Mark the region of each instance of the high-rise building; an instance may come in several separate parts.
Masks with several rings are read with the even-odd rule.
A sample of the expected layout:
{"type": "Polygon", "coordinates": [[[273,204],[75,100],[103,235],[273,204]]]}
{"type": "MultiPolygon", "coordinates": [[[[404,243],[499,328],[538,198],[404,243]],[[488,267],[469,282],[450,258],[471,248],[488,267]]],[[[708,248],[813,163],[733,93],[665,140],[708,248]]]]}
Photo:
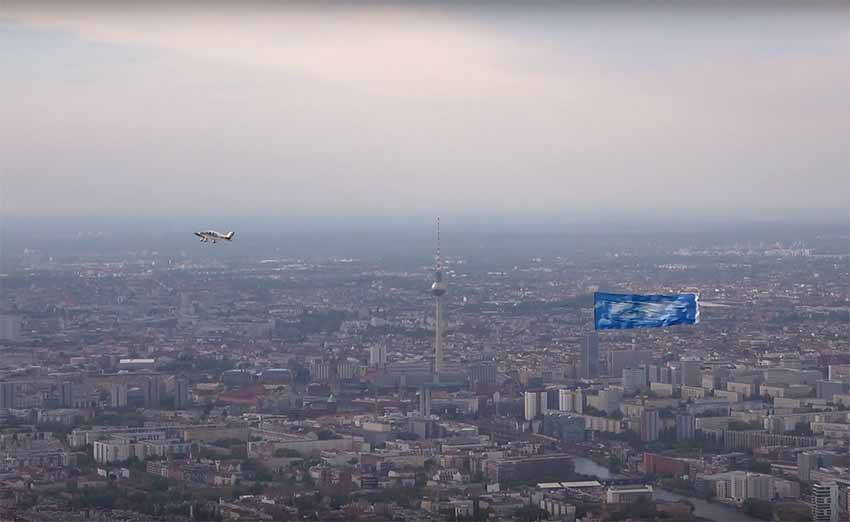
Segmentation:
{"type": "Polygon", "coordinates": [[[645,367],[641,367],[637,368],[624,368],[622,371],[622,378],[624,391],[627,393],[634,393],[645,390],[648,387],[646,379],[647,372],[645,367]]]}
{"type": "Polygon", "coordinates": [[[666,384],[674,384],[673,380],[672,369],[668,366],[664,365],[659,367],[659,383],[666,384]]]}
{"type": "Polygon", "coordinates": [[[830,467],[835,459],[835,454],[829,451],[817,450],[811,450],[802,452],[797,454],[797,458],[798,478],[802,481],[811,481],[811,472],[822,467],[830,467]]]}
{"type": "Polygon", "coordinates": [[[622,397],[620,391],[613,389],[605,389],[599,391],[599,408],[604,411],[609,415],[610,415],[619,410],[622,397]]]}
{"type": "Polygon", "coordinates": [[[679,386],[683,384],[683,380],[682,369],[680,366],[669,367],[669,383],[673,385],[679,385],[679,386]]]}
{"type": "Polygon", "coordinates": [[[438,216],[436,223],[436,244],[437,246],[435,260],[435,279],[431,286],[431,292],[435,299],[435,365],[434,369],[437,380],[443,370],[443,330],[444,326],[443,309],[443,297],[446,293],[447,289],[447,285],[443,278],[443,270],[440,246],[440,221],[438,216]]]}
{"type": "Polygon", "coordinates": [[[574,402],[575,395],[572,390],[566,389],[559,389],[559,396],[558,409],[563,412],[571,412],[575,411],[574,402]]]}
{"type": "Polygon", "coordinates": [[[17,341],[20,339],[21,325],[21,317],[17,315],[0,314],[0,341],[17,341]]]}
{"type": "Polygon", "coordinates": [[[527,422],[537,417],[539,411],[538,407],[539,397],[538,393],[534,392],[524,392],[524,418],[527,422]]]}
{"type": "Polygon", "coordinates": [[[598,369],[599,363],[599,349],[598,334],[595,332],[590,332],[584,337],[581,349],[579,375],[581,378],[590,379],[596,377],[599,373],[598,369]]]}
{"type": "Polygon", "coordinates": [[[640,419],[640,436],[642,441],[649,442],[657,440],[660,434],[661,422],[659,414],[657,410],[653,408],[647,408],[642,413],[640,419]]]}
{"type": "Polygon", "coordinates": [[[123,408],[127,406],[127,385],[124,383],[113,383],[111,387],[110,399],[110,403],[112,408],[123,408]]]}
{"type": "Polygon", "coordinates": [[[652,364],[647,366],[648,379],[649,383],[661,383],[660,369],[659,365],[652,364]]]}
{"type": "Polygon", "coordinates": [[[528,391],[524,393],[524,416],[525,420],[530,421],[545,413],[548,408],[548,395],[546,391],[528,391]]]}
{"type": "Polygon", "coordinates": [[[676,434],[677,440],[684,440],[693,439],[695,435],[695,417],[692,415],[676,415],[676,434]]]}
{"type": "Polygon", "coordinates": [[[695,359],[681,359],[680,364],[682,381],[681,384],[686,386],[701,387],[702,385],[701,362],[695,359]]]}
{"type": "Polygon", "coordinates": [[[419,411],[420,415],[425,416],[429,416],[431,413],[431,390],[430,386],[421,386],[419,392],[419,411]]]}
{"type": "Polygon", "coordinates": [[[145,401],[144,402],[145,408],[154,409],[159,409],[160,405],[160,382],[158,377],[153,376],[147,378],[144,382],[143,388],[145,401]]]}
{"type": "Polygon", "coordinates": [[[648,350],[619,350],[615,351],[609,351],[607,359],[608,367],[608,375],[615,377],[621,376],[623,368],[634,368],[643,365],[649,365],[652,361],[652,351],[648,350]]]}
{"type": "Polygon", "coordinates": [[[838,485],[832,481],[828,483],[817,483],[812,486],[811,500],[812,522],[837,522],[839,519],[839,496],[838,485]]]}
{"type": "Polygon", "coordinates": [[[16,384],[11,382],[2,382],[0,385],[0,408],[10,409],[15,408],[16,390],[16,384]]]}
{"type": "Polygon", "coordinates": [[[65,408],[70,408],[74,407],[73,384],[70,382],[62,382],[59,387],[59,399],[60,407],[65,408]]]}
{"type": "Polygon", "coordinates": [[[386,365],[387,359],[387,352],[386,345],[382,344],[375,344],[370,347],[370,353],[369,366],[373,368],[382,368],[386,365]]]}
{"type": "Polygon", "coordinates": [[[769,475],[757,473],[747,473],[747,498],[750,498],[765,501],[770,501],[772,497],[772,477],[769,475]]]}
{"type": "Polygon", "coordinates": [[[816,393],[818,398],[822,399],[826,399],[831,403],[834,395],[841,395],[846,393],[848,389],[848,384],[843,382],[835,381],[825,381],[821,380],[816,382],[816,393]]]}
{"type": "Polygon", "coordinates": [[[189,381],[184,377],[180,377],[175,380],[175,397],[174,399],[175,409],[181,410],[186,408],[189,404],[189,381]]]}

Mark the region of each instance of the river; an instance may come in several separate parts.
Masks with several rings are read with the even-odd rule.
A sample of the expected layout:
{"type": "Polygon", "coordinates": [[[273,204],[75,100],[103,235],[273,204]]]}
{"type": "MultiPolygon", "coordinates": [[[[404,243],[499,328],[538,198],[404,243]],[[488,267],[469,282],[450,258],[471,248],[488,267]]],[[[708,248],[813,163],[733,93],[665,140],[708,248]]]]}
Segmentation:
{"type": "Polygon", "coordinates": [[[699,498],[691,497],[658,488],[655,488],[654,493],[656,499],[674,502],[680,500],[686,500],[693,504],[695,509],[694,514],[699,517],[712,520],[719,522],[765,522],[760,519],[749,516],[732,507],[716,502],[708,502],[699,498]]]}
{"type": "Polygon", "coordinates": [[[575,457],[574,462],[575,472],[582,475],[594,476],[602,480],[609,479],[613,476],[607,468],[598,464],[592,460],[584,457],[575,457]]]}
{"type": "MultiPolygon", "coordinates": [[[[674,502],[680,500],[686,500],[693,504],[695,509],[694,514],[699,517],[719,522],[765,522],[759,519],[749,516],[732,507],[716,502],[710,502],[697,498],[683,495],[666,490],[655,488],[655,498],[662,500],[674,502]]],[[[575,457],[574,464],[576,473],[596,477],[603,480],[615,477],[608,469],[585,457],[575,457]]]]}

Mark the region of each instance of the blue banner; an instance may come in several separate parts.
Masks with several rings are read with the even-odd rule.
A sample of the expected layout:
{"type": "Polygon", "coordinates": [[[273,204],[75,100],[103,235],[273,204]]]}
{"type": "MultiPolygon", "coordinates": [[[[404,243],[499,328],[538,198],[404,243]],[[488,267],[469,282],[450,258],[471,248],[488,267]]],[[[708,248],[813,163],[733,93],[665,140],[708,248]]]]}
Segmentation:
{"type": "Polygon", "coordinates": [[[637,328],[656,328],[684,324],[697,324],[699,320],[698,298],[696,294],[662,295],[614,294],[596,292],[594,296],[594,321],[596,330],[626,329],[637,328]]]}

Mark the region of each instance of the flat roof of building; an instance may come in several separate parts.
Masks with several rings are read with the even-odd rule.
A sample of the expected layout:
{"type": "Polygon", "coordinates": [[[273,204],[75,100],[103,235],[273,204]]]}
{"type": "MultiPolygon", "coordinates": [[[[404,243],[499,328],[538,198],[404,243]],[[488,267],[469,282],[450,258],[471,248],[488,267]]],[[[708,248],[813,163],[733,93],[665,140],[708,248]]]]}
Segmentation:
{"type": "Polygon", "coordinates": [[[628,485],[624,486],[611,486],[610,490],[620,493],[628,493],[633,492],[637,493],[644,492],[652,492],[653,490],[652,486],[650,485],[637,486],[633,485],[628,485]]]}
{"type": "Polygon", "coordinates": [[[559,489],[562,487],[560,483],[555,482],[553,483],[539,483],[538,482],[537,487],[543,489],[559,489]]]}
{"type": "Polygon", "coordinates": [[[602,484],[600,482],[593,480],[595,481],[584,481],[564,482],[560,483],[563,488],[582,488],[601,487],[602,484]]]}

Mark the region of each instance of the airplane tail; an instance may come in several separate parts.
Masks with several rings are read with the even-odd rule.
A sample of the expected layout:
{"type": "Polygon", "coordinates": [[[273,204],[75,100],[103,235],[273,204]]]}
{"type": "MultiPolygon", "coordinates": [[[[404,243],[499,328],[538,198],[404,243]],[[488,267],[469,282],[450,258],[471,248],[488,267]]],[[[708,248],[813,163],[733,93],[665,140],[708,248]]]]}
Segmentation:
{"type": "Polygon", "coordinates": [[[235,233],[231,231],[232,232],[229,232],[223,237],[227,240],[232,240],[232,239],[235,235],[235,233]]]}

